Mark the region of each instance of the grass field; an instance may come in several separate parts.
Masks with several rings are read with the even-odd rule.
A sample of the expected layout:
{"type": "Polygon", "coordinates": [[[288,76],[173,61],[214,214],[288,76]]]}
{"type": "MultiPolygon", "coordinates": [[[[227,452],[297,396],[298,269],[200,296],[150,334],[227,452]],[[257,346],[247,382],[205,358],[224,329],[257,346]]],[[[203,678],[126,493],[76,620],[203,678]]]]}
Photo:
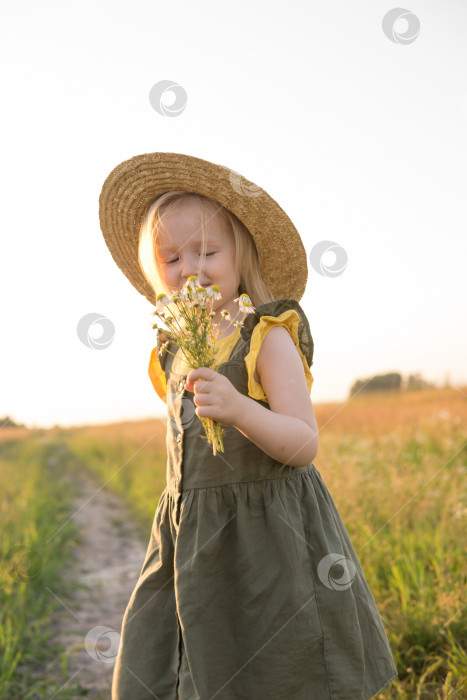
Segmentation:
{"type": "MultiPolygon", "coordinates": [[[[357,396],[343,404],[314,405],[320,433],[319,450],[314,462],[332,494],[353,543],[383,619],[400,677],[378,697],[422,700],[467,698],[467,654],[465,537],[467,510],[465,487],[467,468],[467,387],[404,393],[390,392],[357,396]]],[[[47,614],[56,601],[47,588],[64,595],[59,574],[65,555],[71,556],[75,533],[69,524],[48,542],[51,533],[66,519],[69,495],[59,476],[77,469],[88,470],[131,505],[133,515],[149,535],[155,508],[166,481],[165,425],[157,419],[150,421],[27,433],[8,429],[0,432],[0,448],[3,537],[1,550],[2,602],[0,622],[0,643],[3,661],[0,670],[0,697],[22,698],[51,697],[47,678],[36,674],[58,655],[47,638],[47,614]],[[28,565],[15,563],[14,547],[31,548],[32,558],[28,565]],[[52,454],[64,442],[75,458],[62,463],[52,454]],[[34,554],[40,554],[38,562],[34,571],[34,554]]]]}

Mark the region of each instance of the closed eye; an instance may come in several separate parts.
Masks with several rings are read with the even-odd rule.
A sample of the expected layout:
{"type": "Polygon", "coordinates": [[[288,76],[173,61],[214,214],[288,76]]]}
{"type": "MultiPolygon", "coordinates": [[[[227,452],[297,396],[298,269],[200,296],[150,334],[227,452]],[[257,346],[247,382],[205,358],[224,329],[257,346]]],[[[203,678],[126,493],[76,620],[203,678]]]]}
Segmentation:
{"type": "MultiPolygon", "coordinates": [[[[175,259],[169,261],[168,260],[166,264],[170,264],[177,261],[179,259],[177,258],[175,259]]],[[[215,252],[210,252],[212,253],[207,253],[206,256],[209,256],[215,254],[215,252]]],[[[197,254],[200,255],[202,254],[197,254]]]]}

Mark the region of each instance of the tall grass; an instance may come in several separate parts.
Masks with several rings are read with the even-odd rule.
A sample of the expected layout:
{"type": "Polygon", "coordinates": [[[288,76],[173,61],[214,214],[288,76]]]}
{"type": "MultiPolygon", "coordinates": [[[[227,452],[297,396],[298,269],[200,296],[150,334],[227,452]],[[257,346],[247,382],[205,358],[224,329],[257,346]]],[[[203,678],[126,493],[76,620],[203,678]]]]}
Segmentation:
{"type": "MultiPolygon", "coordinates": [[[[70,595],[71,587],[60,580],[59,572],[72,556],[71,548],[75,541],[76,529],[71,521],[62,527],[68,516],[73,492],[60,478],[61,461],[57,453],[57,446],[39,438],[17,441],[0,441],[0,516],[2,537],[0,543],[0,698],[24,700],[50,697],[61,688],[65,667],[65,658],[59,645],[55,643],[49,623],[51,613],[60,607],[60,601],[70,595]]],[[[71,687],[60,690],[60,699],[77,697],[71,687]]]]}
{"type": "Polygon", "coordinates": [[[465,537],[467,506],[465,487],[467,468],[467,390],[448,389],[399,394],[395,392],[355,397],[346,405],[321,405],[316,410],[320,434],[320,447],[315,462],[335,500],[356,550],[382,616],[400,677],[381,697],[409,699],[458,698],[467,697],[467,653],[465,537]]]}

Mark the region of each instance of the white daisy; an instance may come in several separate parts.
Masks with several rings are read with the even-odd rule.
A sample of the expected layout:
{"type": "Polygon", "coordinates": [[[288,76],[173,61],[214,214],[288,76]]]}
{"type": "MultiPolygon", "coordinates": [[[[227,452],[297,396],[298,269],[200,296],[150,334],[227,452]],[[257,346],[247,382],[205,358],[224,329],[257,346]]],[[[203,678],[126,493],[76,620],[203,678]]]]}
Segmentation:
{"type": "Polygon", "coordinates": [[[255,312],[255,309],[252,304],[251,300],[247,294],[241,294],[239,298],[234,299],[235,302],[239,300],[239,308],[242,313],[250,314],[255,312]]]}

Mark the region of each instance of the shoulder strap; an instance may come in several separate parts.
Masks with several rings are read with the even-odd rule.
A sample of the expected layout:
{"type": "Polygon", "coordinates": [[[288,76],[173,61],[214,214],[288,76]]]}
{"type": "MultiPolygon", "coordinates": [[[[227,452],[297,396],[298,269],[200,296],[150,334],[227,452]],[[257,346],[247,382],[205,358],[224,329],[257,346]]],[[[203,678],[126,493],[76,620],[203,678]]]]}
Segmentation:
{"type": "Polygon", "coordinates": [[[256,307],[254,314],[248,314],[243,323],[241,330],[241,337],[249,346],[251,338],[252,332],[262,316],[279,316],[285,311],[291,309],[296,311],[299,317],[298,333],[300,346],[310,368],[313,363],[314,344],[310,329],[308,320],[305,313],[297,300],[292,298],[283,298],[281,299],[272,301],[256,307]]]}

